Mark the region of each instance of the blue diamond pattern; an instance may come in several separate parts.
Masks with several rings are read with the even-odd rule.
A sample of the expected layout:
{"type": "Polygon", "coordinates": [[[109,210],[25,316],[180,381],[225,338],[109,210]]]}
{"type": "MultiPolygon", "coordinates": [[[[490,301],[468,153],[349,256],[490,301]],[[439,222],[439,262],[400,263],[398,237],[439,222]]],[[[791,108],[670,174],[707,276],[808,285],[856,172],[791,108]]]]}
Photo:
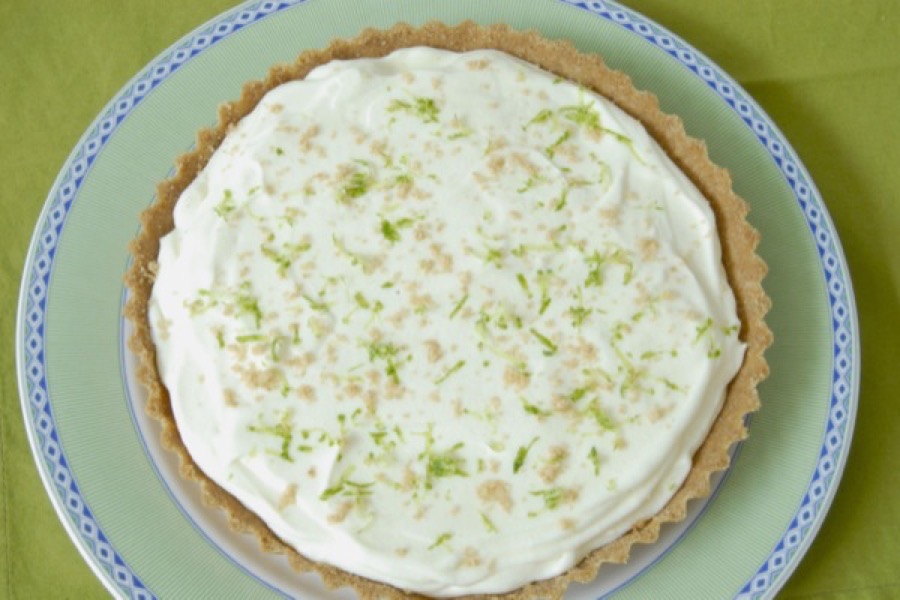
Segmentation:
{"type": "Polygon", "coordinates": [[[76,189],[74,185],[70,182],[64,185],[61,190],[61,198],[65,203],[72,199],[76,189]]]}
{"type": "Polygon", "coordinates": [[[87,537],[92,537],[95,531],[95,528],[92,522],[86,520],[82,521],[80,530],[83,535],[87,537]]]}

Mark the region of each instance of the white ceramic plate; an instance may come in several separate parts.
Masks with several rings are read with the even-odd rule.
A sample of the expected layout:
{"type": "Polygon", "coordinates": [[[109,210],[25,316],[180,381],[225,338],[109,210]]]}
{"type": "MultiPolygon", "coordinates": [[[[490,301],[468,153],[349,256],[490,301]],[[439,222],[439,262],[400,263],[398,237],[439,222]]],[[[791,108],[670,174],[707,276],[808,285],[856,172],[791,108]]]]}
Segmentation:
{"type": "Polygon", "coordinates": [[[354,35],[366,26],[387,27],[399,21],[500,22],[571,40],[582,50],[600,53],[611,66],[629,72],[638,87],[657,93],[664,110],[681,115],[689,133],[707,141],[713,160],[732,170],[735,188],[752,205],[751,221],[762,233],[760,252],[771,268],[765,286],[774,303],[768,321],[777,341],[767,355],[773,373],[761,388],[763,407],[752,419],[750,439],[736,449],[731,469],[716,479],[712,497],[694,503],[685,522],[664,529],[660,542],[636,550],[628,566],[604,567],[595,583],[571,588],[569,598],[752,598],[773,596],[796,566],[824,519],[846,460],[856,410],[859,375],[858,325],[847,267],[830,218],[804,167],[773,123],[731,78],[681,39],[638,14],[611,2],[559,0],[512,2],[394,0],[389,3],[357,3],[347,0],[246,2],[185,37],[151,63],[114,98],[78,143],[59,175],[36,226],[22,281],[16,342],[22,406],[37,465],[58,514],[86,561],[114,595],[126,597],[353,597],[348,591],[326,591],[316,576],[293,574],[283,558],[259,554],[252,539],[230,532],[222,514],[202,507],[196,486],[179,478],[174,457],[160,449],[157,425],[143,414],[143,392],[134,382],[134,363],[124,344],[130,331],[121,314],[126,293],[121,282],[128,264],[127,243],[137,233],[138,215],[152,200],[155,183],[169,174],[173,159],[190,147],[196,130],[214,122],[217,104],[236,97],[244,81],[261,77],[271,64],[289,60],[304,49],[324,46],[333,37],[354,35]]]}

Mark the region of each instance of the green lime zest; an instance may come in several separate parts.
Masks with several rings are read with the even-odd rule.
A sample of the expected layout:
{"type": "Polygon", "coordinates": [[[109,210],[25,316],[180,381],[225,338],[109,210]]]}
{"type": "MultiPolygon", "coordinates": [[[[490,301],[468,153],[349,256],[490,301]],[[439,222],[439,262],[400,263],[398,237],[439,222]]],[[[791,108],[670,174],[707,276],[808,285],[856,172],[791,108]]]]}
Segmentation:
{"type": "Polygon", "coordinates": [[[348,497],[358,504],[365,498],[371,495],[371,488],[375,482],[369,482],[363,483],[354,481],[349,478],[355,468],[352,466],[346,469],[336,484],[324,490],[318,498],[322,501],[326,501],[335,496],[348,497]]]}
{"type": "Polygon", "coordinates": [[[564,143],[569,140],[572,134],[571,130],[567,129],[552,143],[545,148],[545,152],[550,159],[554,158],[556,150],[564,143]]]}
{"type": "Polygon", "coordinates": [[[415,224],[415,220],[411,218],[402,218],[393,222],[383,219],[381,222],[380,230],[385,239],[393,244],[401,240],[400,231],[401,229],[410,227],[415,224]]]}
{"type": "Polygon", "coordinates": [[[425,123],[437,123],[440,111],[434,99],[425,97],[415,97],[412,103],[398,99],[393,100],[386,110],[389,112],[402,112],[419,118],[425,123]]]}
{"type": "Polygon", "coordinates": [[[369,361],[381,360],[385,362],[385,373],[394,383],[399,385],[400,381],[398,373],[398,357],[399,349],[392,343],[374,342],[366,346],[368,353],[369,361]]]}
{"type": "Polygon", "coordinates": [[[578,105],[573,105],[561,107],[558,112],[561,117],[587,129],[599,133],[603,129],[600,122],[600,116],[598,112],[594,110],[590,103],[583,103],[578,105]]]}
{"type": "Polygon", "coordinates": [[[497,528],[493,522],[484,512],[479,512],[483,523],[488,532],[492,533],[496,533],[498,531],[497,528]]]}
{"type": "Polygon", "coordinates": [[[529,495],[540,497],[544,502],[545,509],[553,510],[557,508],[564,498],[566,490],[560,487],[554,487],[549,489],[533,491],[529,495]]]}
{"type": "Polygon", "coordinates": [[[226,189],[223,194],[223,199],[214,208],[214,212],[220,217],[226,221],[237,208],[234,199],[232,190],[226,189]]]}
{"type": "Polygon", "coordinates": [[[235,299],[235,304],[238,316],[247,315],[253,317],[257,329],[260,327],[263,316],[263,314],[259,306],[258,298],[251,293],[251,284],[245,281],[240,287],[235,299]]]}
{"type": "Polygon", "coordinates": [[[437,385],[439,385],[445,381],[451,376],[457,372],[465,366],[466,362],[465,360],[459,360],[451,367],[440,377],[433,382],[437,385]]]}
{"type": "Polygon", "coordinates": [[[520,398],[521,403],[524,411],[529,414],[542,417],[550,416],[553,412],[546,410],[542,409],[536,405],[529,403],[525,398],[520,398]]]}
{"type": "Polygon", "coordinates": [[[569,314],[572,318],[572,326],[579,329],[594,310],[583,306],[573,306],[568,309],[569,314]]]}
{"type": "Polygon", "coordinates": [[[264,256],[274,262],[278,269],[278,273],[280,277],[284,277],[287,271],[293,263],[299,256],[310,249],[311,244],[307,242],[296,244],[286,244],[279,250],[265,244],[261,244],[261,251],[264,256]]]}
{"type": "Polygon", "coordinates": [[[434,542],[428,547],[428,551],[433,550],[441,546],[447,542],[452,539],[453,535],[451,532],[444,532],[438,536],[434,542]]]}
{"type": "Polygon", "coordinates": [[[513,473],[517,473],[521,469],[525,462],[529,451],[539,438],[535,436],[527,446],[522,446],[518,449],[513,465],[513,473]]]}
{"type": "Polygon", "coordinates": [[[528,122],[521,128],[525,130],[532,125],[545,123],[551,119],[554,114],[552,110],[548,109],[542,109],[528,122]]]}
{"type": "Polygon", "coordinates": [[[568,188],[565,188],[562,193],[560,197],[553,205],[553,209],[557,212],[561,211],[565,208],[567,204],[568,188]]]}
{"type": "Polygon", "coordinates": [[[273,425],[249,425],[248,430],[253,433],[258,433],[272,435],[280,439],[281,443],[280,452],[276,455],[280,458],[288,462],[294,462],[293,458],[290,453],[290,448],[293,438],[293,430],[292,426],[293,412],[289,410],[286,410],[277,424],[273,425]]]}
{"type": "Polygon", "coordinates": [[[713,326],[713,322],[712,318],[707,318],[705,321],[696,327],[696,335],[693,341],[694,345],[695,344],[700,341],[703,337],[708,334],[713,326]]]}
{"type": "Polygon", "coordinates": [[[305,301],[306,300],[312,310],[322,312],[329,310],[329,305],[322,301],[318,301],[306,294],[301,295],[305,301]]]}
{"type": "Polygon", "coordinates": [[[548,270],[538,270],[537,279],[539,287],[541,291],[541,302],[538,314],[543,315],[551,302],[549,291],[550,282],[552,277],[552,272],[548,270]]]}
{"type": "Polygon", "coordinates": [[[518,282],[520,286],[526,294],[528,298],[532,298],[532,293],[529,288],[527,280],[522,273],[517,273],[516,277],[518,282]]]}
{"type": "Polygon", "coordinates": [[[618,428],[616,424],[600,406],[598,401],[594,400],[590,404],[587,409],[588,414],[593,417],[599,426],[604,429],[610,431],[614,431],[618,428]]]}
{"type": "Polygon", "coordinates": [[[457,303],[449,315],[449,319],[453,319],[463,307],[467,301],[470,295],[465,294],[457,303]]]}
{"type": "Polygon", "coordinates": [[[530,328],[529,331],[544,347],[543,355],[547,356],[551,356],[555,354],[559,350],[556,344],[552,342],[549,338],[539,332],[534,328],[530,328]]]}
{"type": "Polygon", "coordinates": [[[599,474],[601,463],[599,455],[596,447],[592,447],[588,455],[589,460],[591,461],[594,467],[594,472],[595,476],[599,474]]]}
{"type": "Polygon", "coordinates": [[[238,335],[235,339],[238,343],[246,343],[266,341],[266,336],[262,334],[246,334],[242,335],[238,335]]]}
{"type": "Polygon", "coordinates": [[[371,165],[366,160],[354,160],[357,165],[353,170],[343,177],[342,184],[338,198],[338,201],[343,204],[348,204],[353,200],[365,195],[375,183],[375,179],[371,171],[371,165]]]}
{"type": "Polygon", "coordinates": [[[438,478],[455,477],[468,477],[468,473],[465,468],[465,459],[457,454],[458,450],[463,447],[463,443],[459,442],[444,452],[434,452],[431,448],[429,443],[425,453],[427,460],[426,464],[425,485],[426,489],[432,489],[434,479],[438,478]]]}

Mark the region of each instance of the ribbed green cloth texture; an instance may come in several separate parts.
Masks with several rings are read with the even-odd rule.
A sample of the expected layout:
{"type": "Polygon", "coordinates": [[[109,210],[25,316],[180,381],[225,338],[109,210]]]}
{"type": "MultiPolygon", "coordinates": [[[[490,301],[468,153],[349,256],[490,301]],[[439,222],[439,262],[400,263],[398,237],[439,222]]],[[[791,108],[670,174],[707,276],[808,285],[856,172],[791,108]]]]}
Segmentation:
{"type": "MultiPolygon", "coordinates": [[[[740,82],[782,129],[813,177],[833,217],[847,255],[857,297],[861,327],[863,373],[858,418],[849,462],[831,511],[810,550],[779,598],[900,598],[900,417],[899,318],[900,259],[894,245],[900,237],[900,34],[900,4],[892,0],[757,0],[750,2],[735,0],[626,0],[627,4],[686,39],[740,82]]],[[[4,342],[0,365],[0,598],[100,598],[108,596],[62,528],[41,484],[25,434],[16,381],[14,341],[16,302],[29,238],[52,182],[78,139],[109,99],[148,62],[185,34],[234,4],[227,0],[173,1],[55,0],[51,2],[0,2],[0,260],[0,337],[4,342]]],[[[740,544],[740,540],[722,540],[722,544],[740,544]]]]}

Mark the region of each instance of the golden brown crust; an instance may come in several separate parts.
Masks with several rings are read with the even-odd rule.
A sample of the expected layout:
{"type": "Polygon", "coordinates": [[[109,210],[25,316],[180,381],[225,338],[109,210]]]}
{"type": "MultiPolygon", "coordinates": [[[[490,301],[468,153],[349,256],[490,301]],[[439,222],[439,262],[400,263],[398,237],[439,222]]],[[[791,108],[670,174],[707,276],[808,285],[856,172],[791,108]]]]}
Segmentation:
{"type": "Polygon", "coordinates": [[[639,524],[617,540],[594,551],[566,573],[547,580],[533,582],[511,593],[476,597],[505,599],[560,598],[571,581],[588,582],[595,578],[601,563],[625,563],[633,544],[656,541],[661,524],[685,519],[687,501],[709,495],[711,473],[728,468],[730,445],[746,437],[744,417],[759,408],[757,384],[769,374],[763,354],[773,338],[763,319],[771,304],[760,284],[768,268],[755,252],[760,234],[746,222],[747,204],[733,192],[729,172],[711,163],[704,143],[688,136],[679,117],[661,113],[656,96],[635,89],[627,75],[608,68],[598,56],[579,53],[569,42],[548,40],[533,32],[519,32],[502,25],[483,27],[468,21],[453,27],[435,22],[416,28],[402,23],[384,31],[368,29],[351,40],[335,40],[325,49],[305,52],[292,64],[274,66],[264,80],[246,83],[238,100],[220,106],[218,125],[198,132],[196,149],[178,158],[176,175],[158,185],[156,202],[141,215],[142,231],[130,246],[135,261],[125,277],[131,292],[125,313],[136,329],[129,345],[139,358],[138,378],[148,389],[147,413],[162,423],[162,444],[180,457],[182,477],[199,482],[206,504],[226,510],[233,530],[255,534],[263,551],[287,555],[290,564],[298,571],[317,570],[328,587],[352,586],[364,600],[379,598],[414,598],[421,597],[308,559],[278,539],[260,519],[212,481],[193,462],[178,433],[167,392],[158,375],[155,350],[146,313],[153,283],[160,238],[173,228],[172,211],[179,196],[207,162],[230,128],[250,112],[267,91],[286,81],[303,78],[312,68],[336,59],[384,56],[399,48],[420,45],[459,51],[489,48],[504,51],[585,86],[605,96],[641,122],[675,162],[687,174],[710,201],[717,220],[726,272],[736,296],[738,314],[742,323],[741,337],[748,346],[743,366],[730,384],[725,403],[707,438],[694,456],[694,465],[683,485],[658,515],[639,524]]]}

